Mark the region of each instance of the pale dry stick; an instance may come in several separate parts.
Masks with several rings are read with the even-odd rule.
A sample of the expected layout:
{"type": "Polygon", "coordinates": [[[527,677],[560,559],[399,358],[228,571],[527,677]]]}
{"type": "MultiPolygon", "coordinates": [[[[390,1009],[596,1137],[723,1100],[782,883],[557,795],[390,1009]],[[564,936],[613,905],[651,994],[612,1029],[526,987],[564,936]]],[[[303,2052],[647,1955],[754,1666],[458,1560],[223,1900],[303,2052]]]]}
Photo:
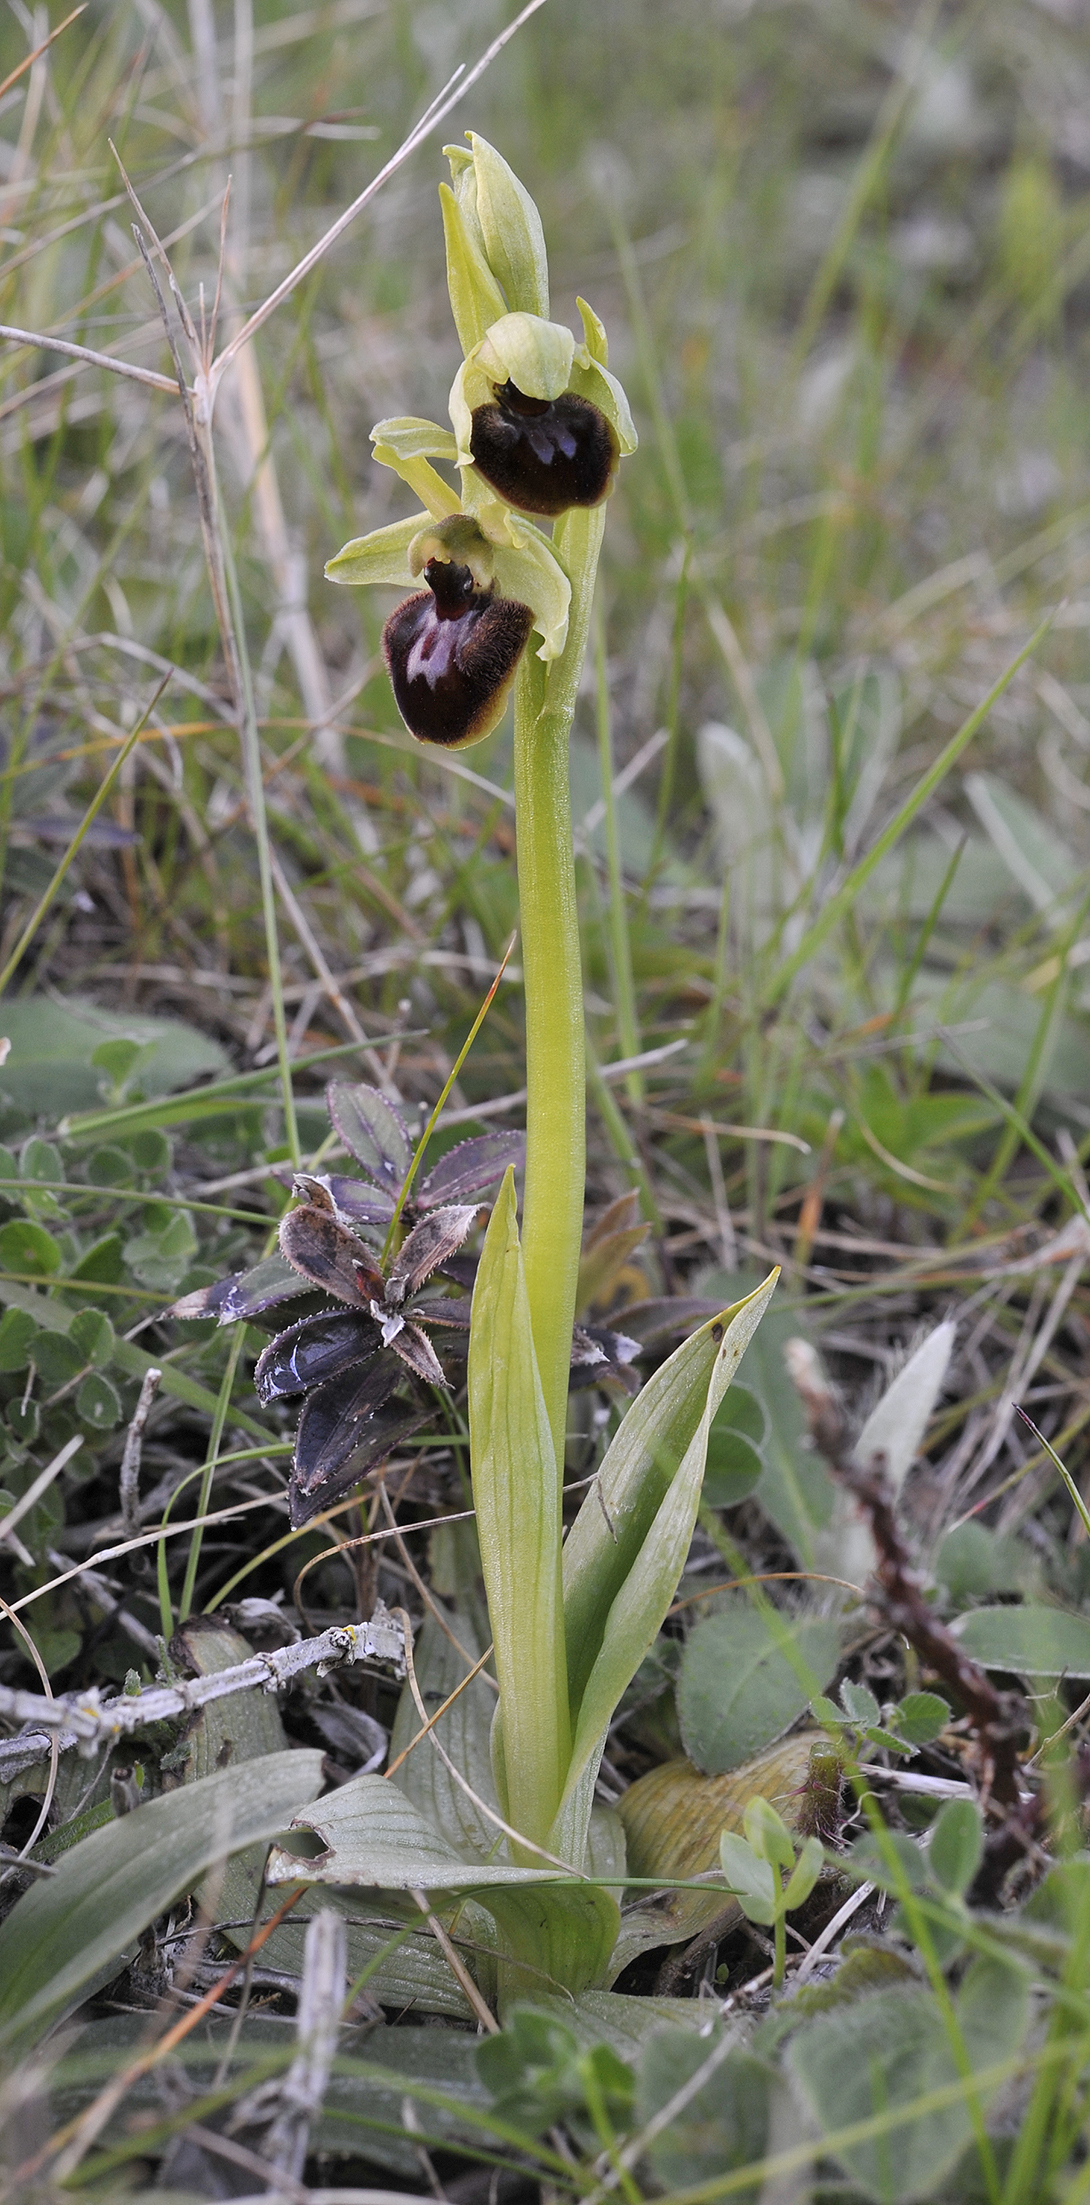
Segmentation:
{"type": "MultiPolygon", "coordinates": [[[[310,2188],[305,2189],[305,2205],[435,2205],[431,2194],[414,2193],[376,2188],[310,2188]]],[[[267,2189],[259,2193],[252,2193],[233,2199],[233,2205],[268,2205],[269,2194],[267,2189]]]]}
{"type": "Polygon", "coordinates": [[[462,1645],[444,1612],[418,1571],[406,1546],[401,1528],[397,1523],[384,1479],[379,1481],[378,1492],[398,1553],[414,1587],[427,1610],[438,1624],[451,1645],[464,1662],[471,1663],[473,1658],[462,1645]]]}
{"type": "Polygon", "coordinates": [[[301,2182],[312,2120],[320,2113],[336,2052],[346,1987],[347,1957],[347,1924],[336,1912],[322,1907],[308,1922],[305,1935],[302,1984],[297,2011],[296,2027],[299,2049],[286,2075],[271,2087],[279,2107],[262,2147],[261,2157],[270,2163],[273,2190],[284,2190],[284,2177],[293,2188],[301,2182]]]}
{"type": "Polygon", "coordinates": [[[178,395],[178,384],[176,380],[83,346],[11,325],[0,325],[0,338],[22,343],[32,348],[55,352],[84,364],[104,367],[116,374],[173,396],[178,395]]]}
{"type": "MultiPolygon", "coordinates": [[[[8,1686],[0,1686],[0,1715],[25,1724],[37,1724],[45,1735],[57,1731],[64,1747],[77,1743],[87,1755],[152,1723],[193,1713],[209,1703],[245,1690],[275,1691],[312,1668],[321,1676],[363,1660],[388,1663],[398,1676],[404,1673],[404,1643],[398,1622],[378,1603],[368,1623],[335,1627],[317,1638],[253,1656],[228,1669],[188,1679],[178,1686],[151,1686],[132,1696],[123,1694],[103,1703],[96,1687],[57,1698],[51,1694],[46,1698],[8,1686]]],[[[33,1739],[4,1741],[11,1746],[36,1746],[33,1739]]],[[[14,1603],[8,1612],[16,1623],[14,1603]]]]}
{"type": "Polygon", "coordinates": [[[825,1954],[851,1918],[873,1893],[875,1886],[864,1882],[844,1903],[810,1946],[795,1973],[794,1980],[797,1985],[807,1979],[813,1971],[819,1959],[825,1954]]]}
{"type": "Polygon", "coordinates": [[[384,1062],[369,1041],[356,1013],[330,968],[312,927],[290,884],[275,848],[270,845],[270,864],[277,893],[319,980],[322,990],[336,1009],[351,1040],[360,1046],[372,1076],[386,1093],[397,1099],[397,1091],[386,1083],[384,1062]]]}
{"type": "MultiPolygon", "coordinates": [[[[20,1850],[15,1863],[0,1876],[0,1886],[19,1862],[30,1854],[46,1822],[52,1803],[58,1778],[60,1747],[59,1740],[55,1734],[50,1740],[50,1771],[40,1811],[29,1836],[20,1850]]],[[[54,1699],[48,1674],[33,1638],[5,1600],[0,1595],[0,1607],[22,1639],[42,1681],[48,1703],[54,1699]]]]}
{"type": "Polygon", "coordinates": [[[549,1866],[559,1871],[564,1879],[582,1883],[588,1881],[583,1875],[511,1826],[474,1791],[428,1725],[428,1717],[415,1673],[412,1653],[411,1624],[404,1610],[391,1610],[393,1617],[401,1619],[405,1637],[405,1656],[407,1681],[422,1724],[427,1728],[429,1742],[458,1786],[482,1815],[521,1848],[535,1855],[549,1866]]]}
{"type": "Polygon", "coordinates": [[[528,0],[517,16],[492,42],[468,74],[462,65],[380,172],[259,306],[215,361],[208,377],[206,401],[211,411],[219,385],[229,366],[274,312],[288,298],[388,180],[446,118],[524,24],[544,5],[544,0],[528,0]]]}
{"type": "Polygon", "coordinates": [[[413,1888],[409,1894],[420,1910],[453,1975],[461,1988],[480,2024],[488,2034],[499,2034],[499,2024],[491,2013],[448,1934],[433,1912],[424,1890],[413,1888]]]}
{"type": "Polygon", "coordinates": [[[162,1378],[162,1370],[153,1366],[145,1372],[138,1401],[126,1435],[119,1472],[119,1499],[122,1527],[128,1536],[138,1532],[139,1478],[144,1434],[153,1402],[162,1378]]]}
{"type": "Polygon", "coordinates": [[[72,1436],[44,1468],[26,1491],[0,1519],[0,1541],[8,1537],[16,1525],[36,1504],[83,1442],[83,1433],[78,1433],[72,1436]]]}

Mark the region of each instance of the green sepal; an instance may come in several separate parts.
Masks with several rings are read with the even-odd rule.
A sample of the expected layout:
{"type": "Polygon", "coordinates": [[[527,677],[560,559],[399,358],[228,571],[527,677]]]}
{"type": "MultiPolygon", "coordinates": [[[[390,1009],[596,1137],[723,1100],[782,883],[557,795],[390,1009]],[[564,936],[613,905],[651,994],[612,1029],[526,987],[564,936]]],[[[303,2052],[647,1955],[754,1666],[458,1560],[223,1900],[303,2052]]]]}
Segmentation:
{"type": "Polygon", "coordinates": [[[779,1273],[775,1273],[752,1296],[708,1322],[681,1344],[646,1384],[621,1423],[603,1459],[595,1485],[587,1495],[572,1526],[564,1551],[564,1606],[570,1686],[574,1697],[582,1695],[600,1647],[605,1619],[638,1558],[683,1459],[701,1424],[716,1366],[725,1386],[727,1365],[732,1376],[764,1310],[779,1273]]]}
{"type": "Polygon", "coordinates": [[[421,512],[346,544],[325,567],[325,577],[334,583],[351,585],[384,584],[407,588],[413,586],[414,576],[409,563],[409,547],[422,528],[429,525],[433,517],[427,512],[421,512]]]}
{"type": "Polygon", "coordinates": [[[487,1229],[473,1292],[468,1361],[468,1385],[473,1497],[499,1686],[504,1752],[496,1779],[506,1778],[506,1814],[517,1829],[539,1845],[546,1837],[562,1792],[570,1744],[560,1572],[560,1478],[534,1348],[517,1220],[513,1170],[507,1171],[487,1229]]]}
{"type": "Polygon", "coordinates": [[[463,353],[467,354],[480,342],[489,326],[504,314],[507,302],[486,260],[479,223],[468,219],[461,203],[449,186],[442,182],[439,187],[445,239],[448,289],[453,317],[463,353]]]}
{"type": "Polygon", "coordinates": [[[549,309],[549,285],[547,255],[541,219],[534,201],[501,155],[478,134],[467,132],[472,151],[476,213],[490,269],[502,287],[510,309],[548,318],[549,309]]]}
{"type": "Polygon", "coordinates": [[[422,417],[389,417],[375,424],[370,433],[376,456],[382,463],[393,466],[400,460],[422,457],[455,461],[456,445],[451,431],[422,417]]]}

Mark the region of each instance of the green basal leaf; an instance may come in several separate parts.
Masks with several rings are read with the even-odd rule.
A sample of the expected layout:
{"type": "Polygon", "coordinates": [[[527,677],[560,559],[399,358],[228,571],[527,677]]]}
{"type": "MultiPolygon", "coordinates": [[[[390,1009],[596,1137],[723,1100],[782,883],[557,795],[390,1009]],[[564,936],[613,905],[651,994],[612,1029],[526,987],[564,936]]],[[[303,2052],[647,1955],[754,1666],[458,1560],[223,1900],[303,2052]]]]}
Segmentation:
{"type": "Polygon", "coordinates": [[[512,1887],[479,1892],[480,1899],[496,1923],[500,1938],[498,1995],[501,2015],[513,2001],[565,1989],[573,1995],[605,1983],[620,1924],[620,1908],[616,1897],[604,1888],[572,1886],[546,1888],[512,1887]]]}
{"type": "Polygon", "coordinates": [[[513,1865],[506,1859],[506,1840],[496,1831],[496,1860],[464,1860],[395,1784],[378,1775],[361,1775],[296,1815],[291,1828],[313,1832],[327,1849],[316,1859],[300,1859],[285,1848],[273,1847],[266,1876],[271,1886],[300,1880],[334,1886],[473,1895],[497,1923],[501,1999],[557,1990],[573,1991],[605,1981],[621,1917],[615,1897],[602,1888],[558,1883],[556,1871],[544,1866],[513,1865]]]}
{"type": "Polygon", "coordinates": [[[568,1646],[568,1672],[573,1701],[581,1697],[603,1637],[607,1614],[638,1556],[707,1406],[712,1373],[721,1354],[736,1367],[767,1303],[778,1273],[772,1281],[692,1334],[650,1378],[626,1414],[603,1459],[595,1488],[589,1491],[569,1532],[563,1560],[564,1614],[568,1646]]]}
{"type": "Polygon", "coordinates": [[[589,1767],[596,1767],[603,1737],[617,1704],[662,1624],[687,1555],[698,1510],[710,1424],[772,1295],[779,1275],[777,1270],[744,1302],[699,1330],[651,1379],[629,1411],[605,1456],[596,1485],[582,1505],[564,1551],[564,1614],[575,1733],[565,1795],[568,1799],[589,1767]]]}
{"type": "Polygon", "coordinates": [[[26,2047],[94,1981],[108,1980],[108,1969],[134,1944],[144,1928],[194,1885],[211,1864],[281,1831],[321,1781],[321,1754],[310,1749],[272,1754],[166,1794],[91,1833],[62,1857],[52,1879],[32,1884],[0,1928],[0,2045],[26,2047]]]}
{"type": "MultiPolygon", "coordinates": [[[[496,1704],[495,1692],[480,1675],[466,1686],[463,1681],[483,1650],[468,1615],[461,1609],[446,1616],[446,1630],[433,1615],[426,1616],[415,1640],[414,1665],[419,1689],[429,1710],[439,1706],[462,1687],[437,1729],[437,1738],[472,1789],[494,1813],[499,1811],[489,1748],[489,1737],[496,1704]]],[[[392,1781],[434,1828],[442,1831],[463,1858],[484,1861],[496,1852],[498,1830],[450,1774],[444,1760],[425,1742],[409,1755],[392,1781]]],[[[420,1718],[409,1686],[404,1687],[390,1742],[390,1762],[394,1762],[420,1729],[420,1718]]]]}
{"type": "Polygon", "coordinates": [[[489,1223],[474,1287],[468,1361],[468,1380],[473,1496],[499,1685],[508,1814],[515,1827],[539,1844],[545,1839],[563,1790],[570,1746],[560,1567],[560,1482],[534,1348],[518,1230],[513,1170],[508,1170],[489,1223]]]}

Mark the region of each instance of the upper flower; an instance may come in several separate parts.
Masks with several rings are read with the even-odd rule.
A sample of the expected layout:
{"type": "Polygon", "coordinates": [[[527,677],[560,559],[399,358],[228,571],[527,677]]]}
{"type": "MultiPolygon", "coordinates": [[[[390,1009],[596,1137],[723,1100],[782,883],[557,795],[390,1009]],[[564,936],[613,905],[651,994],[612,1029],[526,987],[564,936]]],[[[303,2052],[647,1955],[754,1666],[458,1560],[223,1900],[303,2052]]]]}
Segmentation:
{"type": "Polygon", "coordinates": [[[613,487],[619,457],[635,449],[636,439],[624,391],[608,370],[605,328],[581,299],[582,340],[549,319],[548,270],[540,219],[532,200],[499,153],[471,132],[470,149],[447,147],[454,187],[441,186],[450,300],[465,357],[450,394],[451,431],[414,416],[385,420],[372,431],[376,460],[394,469],[421,499],[425,510],[346,545],[325,571],[336,582],[409,584],[421,576],[428,587],[399,607],[386,626],[384,645],[399,710],[413,734],[448,746],[476,741],[497,723],[519,658],[533,630],[540,635],[539,658],[558,659],[566,643],[571,590],[561,530],[554,542],[523,515],[536,514],[551,520],[601,503],[613,487]],[[462,476],[460,497],[436,469],[435,460],[456,466],[462,476]]]}

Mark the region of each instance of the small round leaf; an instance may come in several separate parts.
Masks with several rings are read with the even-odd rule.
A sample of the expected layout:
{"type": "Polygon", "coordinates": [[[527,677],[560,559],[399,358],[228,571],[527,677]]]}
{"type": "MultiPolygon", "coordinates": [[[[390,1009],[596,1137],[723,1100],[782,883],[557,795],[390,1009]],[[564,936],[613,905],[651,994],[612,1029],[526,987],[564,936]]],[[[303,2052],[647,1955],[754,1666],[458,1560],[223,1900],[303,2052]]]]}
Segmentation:
{"type": "Polygon", "coordinates": [[[81,1424],[95,1431],[110,1430],[121,1420],[122,1404],[114,1385],[102,1373],[94,1371],[84,1379],[77,1392],[75,1406],[81,1424]]]}

